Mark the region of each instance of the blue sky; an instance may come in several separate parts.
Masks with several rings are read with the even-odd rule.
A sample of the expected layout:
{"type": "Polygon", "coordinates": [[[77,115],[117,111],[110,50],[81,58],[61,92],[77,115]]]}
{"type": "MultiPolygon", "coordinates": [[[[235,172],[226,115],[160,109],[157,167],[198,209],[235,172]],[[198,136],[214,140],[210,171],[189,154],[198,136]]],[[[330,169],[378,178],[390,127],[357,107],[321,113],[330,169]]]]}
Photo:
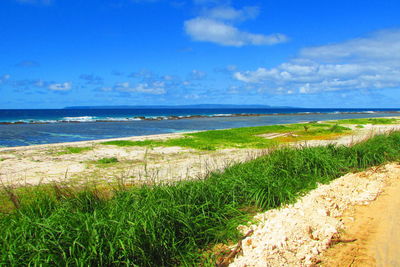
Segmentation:
{"type": "Polygon", "coordinates": [[[323,107],[400,107],[400,2],[396,0],[345,0],[325,1],[303,0],[226,1],[220,0],[84,0],[2,0],[0,4],[0,108],[58,108],[75,105],[167,105],[209,103],[240,104],[263,104],[277,106],[323,107]]]}

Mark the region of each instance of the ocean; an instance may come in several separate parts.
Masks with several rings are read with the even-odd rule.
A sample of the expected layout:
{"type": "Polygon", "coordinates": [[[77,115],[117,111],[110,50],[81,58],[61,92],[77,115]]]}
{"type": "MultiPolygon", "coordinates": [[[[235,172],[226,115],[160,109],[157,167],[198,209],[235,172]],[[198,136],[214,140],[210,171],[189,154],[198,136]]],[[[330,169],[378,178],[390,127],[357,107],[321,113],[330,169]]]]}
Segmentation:
{"type": "Polygon", "coordinates": [[[396,116],[400,115],[400,109],[316,109],[294,108],[211,108],[194,109],[170,108],[150,108],[148,109],[75,109],[17,110],[0,110],[0,147],[7,147],[91,140],[180,132],[199,130],[208,130],[267,125],[338,119],[353,118],[396,116]]]}

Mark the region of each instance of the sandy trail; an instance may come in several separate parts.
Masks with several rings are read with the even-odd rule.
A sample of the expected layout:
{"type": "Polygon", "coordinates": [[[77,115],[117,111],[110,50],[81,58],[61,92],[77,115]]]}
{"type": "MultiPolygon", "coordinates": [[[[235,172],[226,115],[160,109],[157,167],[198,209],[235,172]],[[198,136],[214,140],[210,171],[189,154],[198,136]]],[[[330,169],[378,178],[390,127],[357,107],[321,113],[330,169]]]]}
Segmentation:
{"type": "Polygon", "coordinates": [[[346,225],[346,229],[342,236],[345,239],[357,239],[355,242],[338,244],[325,252],[322,259],[322,266],[400,266],[400,179],[391,180],[377,199],[367,206],[356,206],[346,212],[342,219],[346,225]]]}
{"type": "Polygon", "coordinates": [[[252,225],[239,227],[244,234],[253,229],[253,234],[242,241],[242,255],[238,256],[230,266],[241,267],[255,266],[259,267],[278,266],[314,266],[318,264],[325,266],[399,266],[400,230],[400,213],[398,209],[400,202],[400,163],[392,163],[378,168],[372,168],[363,172],[343,176],[326,185],[321,185],[293,204],[258,214],[253,218],[259,222],[252,225]],[[353,239],[357,241],[342,243],[353,239]]]}

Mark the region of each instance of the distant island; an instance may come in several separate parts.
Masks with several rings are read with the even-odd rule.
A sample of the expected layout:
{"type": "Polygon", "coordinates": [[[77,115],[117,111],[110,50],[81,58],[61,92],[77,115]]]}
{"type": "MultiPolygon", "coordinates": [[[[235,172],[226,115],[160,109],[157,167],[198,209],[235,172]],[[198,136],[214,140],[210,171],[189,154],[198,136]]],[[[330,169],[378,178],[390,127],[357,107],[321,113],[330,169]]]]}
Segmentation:
{"type": "Polygon", "coordinates": [[[134,105],[127,105],[105,106],[74,106],[64,107],[64,109],[222,109],[241,108],[250,109],[248,108],[267,109],[284,108],[286,109],[295,108],[297,107],[280,106],[258,105],[246,105],[224,104],[197,104],[193,105],[142,105],[138,106],[134,105]]]}

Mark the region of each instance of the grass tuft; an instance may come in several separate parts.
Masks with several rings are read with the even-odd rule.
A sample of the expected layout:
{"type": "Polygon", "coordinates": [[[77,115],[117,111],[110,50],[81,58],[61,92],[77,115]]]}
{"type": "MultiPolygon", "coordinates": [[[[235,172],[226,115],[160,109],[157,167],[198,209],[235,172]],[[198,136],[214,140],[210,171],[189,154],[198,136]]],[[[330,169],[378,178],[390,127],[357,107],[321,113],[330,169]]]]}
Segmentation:
{"type": "Polygon", "coordinates": [[[114,140],[116,141],[111,141],[103,142],[100,144],[107,145],[113,145],[122,147],[139,146],[152,146],[156,145],[160,142],[156,140],[132,141],[128,140],[114,140]]]}
{"type": "Polygon", "coordinates": [[[58,152],[59,155],[68,154],[75,154],[84,152],[89,151],[93,149],[92,147],[67,147],[62,151],[58,152]]]}
{"type": "Polygon", "coordinates": [[[115,157],[112,157],[108,158],[102,158],[96,161],[95,162],[95,163],[100,164],[110,164],[119,162],[119,160],[115,157]]]}

